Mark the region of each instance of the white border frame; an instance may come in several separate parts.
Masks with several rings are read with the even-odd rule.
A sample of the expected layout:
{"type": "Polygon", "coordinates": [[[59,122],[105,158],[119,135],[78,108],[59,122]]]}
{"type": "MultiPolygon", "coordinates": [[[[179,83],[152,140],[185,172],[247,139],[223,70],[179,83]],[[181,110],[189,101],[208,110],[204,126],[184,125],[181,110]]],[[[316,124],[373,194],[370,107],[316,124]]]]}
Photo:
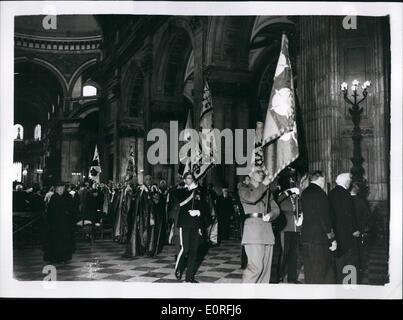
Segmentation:
{"type": "Polygon", "coordinates": [[[284,2],[217,2],[213,4],[206,2],[179,2],[77,1],[38,1],[10,2],[0,2],[0,53],[0,68],[1,72],[0,85],[0,253],[0,297],[89,297],[120,298],[124,297],[143,298],[248,298],[297,299],[367,298],[374,299],[402,298],[402,121],[402,14],[402,3],[386,3],[284,2]],[[367,286],[345,287],[341,285],[222,284],[185,284],[102,282],[25,282],[13,280],[12,271],[12,215],[7,213],[12,213],[12,188],[13,135],[14,37],[14,15],[50,14],[54,12],[61,14],[128,14],[201,15],[357,15],[379,16],[390,15],[391,33],[391,169],[390,258],[389,265],[390,283],[384,286],[367,286]]]}

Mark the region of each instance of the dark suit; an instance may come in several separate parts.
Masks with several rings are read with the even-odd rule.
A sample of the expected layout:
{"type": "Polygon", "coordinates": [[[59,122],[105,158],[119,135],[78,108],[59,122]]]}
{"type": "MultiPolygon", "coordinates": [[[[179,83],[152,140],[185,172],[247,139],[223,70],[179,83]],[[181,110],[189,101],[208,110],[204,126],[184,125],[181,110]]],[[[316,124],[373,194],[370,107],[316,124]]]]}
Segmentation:
{"type": "Polygon", "coordinates": [[[303,245],[303,258],[305,278],[305,283],[318,284],[330,284],[335,283],[335,275],[333,255],[329,249],[331,242],[327,235],[332,231],[329,202],[326,193],[317,185],[312,183],[302,192],[301,199],[301,203],[303,215],[303,222],[301,232],[301,241],[303,245]]]}
{"type": "Polygon", "coordinates": [[[181,249],[178,255],[175,269],[182,272],[186,267],[186,280],[188,281],[192,279],[197,271],[198,260],[198,255],[197,255],[201,237],[198,230],[203,228],[202,218],[201,215],[203,211],[203,204],[201,200],[201,193],[199,188],[197,188],[190,190],[186,187],[175,190],[175,195],[179,202],[180,207],[177,226],[179,229],[179,233],[181,249]],[[189,212],[189,210],[200,210],[200,216],[196,216],[192,217],[189,212]],[[186,261],[186,256],[187,258],[187,264],[186,261]]]}
{"type": "Polygon", "coordinates": [[[337,279],[338,283],[342,283],[343,278],[347,275],[343,273],[343,268],[348,265],[355,266],[357,270],[359,257],[358,254],[358,244],[357,240],[352,234],[359,229],[357,225],[353,200],[349,192],[341,186],[337,186],[329,192],[329,200],[331,208],[331,214],[337,242],[337,279]]]}

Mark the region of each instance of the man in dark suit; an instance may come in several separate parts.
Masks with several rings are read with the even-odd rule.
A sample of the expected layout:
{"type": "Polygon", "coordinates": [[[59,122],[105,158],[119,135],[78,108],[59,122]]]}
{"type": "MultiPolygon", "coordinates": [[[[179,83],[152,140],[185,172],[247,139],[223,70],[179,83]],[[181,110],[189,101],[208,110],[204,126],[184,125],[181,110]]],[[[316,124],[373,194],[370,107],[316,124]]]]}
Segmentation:
{"type": "Polygon", "coordinates": [[[330,209],[327,196],[324,190],[325,183],[325,179],[321,171],[315,171],[310,174],[310,184],[302,193],[301,198],[301,202],[303,217],[303,222],[301,232],[301,240],[303,248],[303,258],[305,279],[305,283],[310,284],[331,284],[335,283],[335,278],[334,261],[332,251],[336,250],[337,245],[332,228],[331,222],[330,209]]]}
{"type": "Polygon", "coordinates": [[[227,188],[222,188],[222,195],[218,197],[216,207],[218,223],[218,241],[221,242],[221,240],[228,240],[230,233],[230,228],[231,220],[234,214],[233,203],[232,198],[229,196],[227,188]]]}
{"type": "Polygon", "coordinates": [[[344,279],[349,271],[343,269],[347,266],[355,267],[358,276],[358,264],[359,260],[358,249],[358,237],[361,235],[357,223],[353,199],[348,190],[351,183],[351,177],[350,173],[341,173],[336,179],[336,187],[329,192],[329,199],[332,219],[338,245],[337,252],[337,283],[342,283],[344,279]]]}

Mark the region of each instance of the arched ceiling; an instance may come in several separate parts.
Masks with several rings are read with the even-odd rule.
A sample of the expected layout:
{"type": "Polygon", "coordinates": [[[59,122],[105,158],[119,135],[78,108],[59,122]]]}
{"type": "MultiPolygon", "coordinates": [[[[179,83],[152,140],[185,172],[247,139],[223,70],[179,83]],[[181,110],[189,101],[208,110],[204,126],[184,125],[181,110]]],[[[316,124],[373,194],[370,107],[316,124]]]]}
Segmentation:
{"type": "Polygon", "coordinates": [[[15,32],[17,33],[35,36],[61,38],[74,38],[98,36],[102,34],[101,29],[96,19],[93,15],[56,15],[56,29],[50,29],[48,30],[43,27],[44,15],[38,15],[36,16],[19,16],[15,18],[15,32]]]}
{"type": "Polygon", "coordinates": [[[55,112],[57,112],[57,104],[58,98],[61,104],[63,100],[63,90],[56,76],[49,70],[37,64],[29,62],[23,62],[15,64],[14,77],[14,102],[15,106],[14,113],[14,117],[15,123],[20,123],[24,125],[33,125],[40,122],[42,124],[47,121],[48,112],[52,112],[52,105],[55,105],[55,112]]]}

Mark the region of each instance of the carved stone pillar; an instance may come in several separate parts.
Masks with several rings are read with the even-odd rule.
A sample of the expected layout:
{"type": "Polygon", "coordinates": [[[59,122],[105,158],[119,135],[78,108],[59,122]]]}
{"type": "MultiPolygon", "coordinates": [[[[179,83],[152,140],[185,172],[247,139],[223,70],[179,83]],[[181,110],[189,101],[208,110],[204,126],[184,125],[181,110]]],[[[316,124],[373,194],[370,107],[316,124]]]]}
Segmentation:
{"type": "MultiPolygon", "coordinates": [[[[225,185],[234,190],[239,179],[236,176],[236,165],[234,157],[232,158],[233,164],[226,164],[225,159],[231,158],[231,155],[235,155],[235,148],[240,146],[240,144],[236,145],[235,136],[235,129],[247,129],[249,125],[248,86],[250,78],[249,71],[237,71],[214,67],[210,67],[206,69],[212,96],[214,119],[214,127],[220,130],[229,129],[232,131],[232,147],[222,139],[221,148],[221,165],[217,165],[212,169],[212,173],[209,177],[214,185],[221,186],[225,185]]],[[[246,149],[246,132],[241,146],[246,149]]]]}
{"type": "Polygon", "coordinates": [[[79,176],[73,176],[72,173],[81,172],[81,149],[79,135],[79,128],[80,124],[79,120],[73,120],[69,121],[64,121],[62,124],[61,154],[61,180],[65,182],[70,182],[74,183],[78,182],[79,176]]]}
{"type": "Polygon", "coordinates": [[[152,79],[153,57],[153,50],[152,39],[153,38],[149,37],[145,40],[145,44],[143,50],[143,54],[141,62],[141,68],[143,73],[144,79],[144,118],[144,135],[142,140],[143,148],[142,152],[143,164],[143,169],[145,174],[151,174],[151,167],[147,160],[147,152],[149,145],[146,138],[148,132],[151,128],[152,123],[151,106],[151,99],[152,101],[151,93],[152,79]]]}
{"type": "Polygon", "coordinates": [[[370,80],[372,84],[368,91],[368,97],[363,105],[364,111],[361,118],[361,128],[363,132],[362,147],[363,166],[365,171],[364,175],[368,182],[370,189],[369,201],[385,201],[388,197],[388,172],[389,168],[388,151],[389,146],[387,140],[389,124],[388,59],[389,41],[383,29],[386,25],[384,21],[378,18],[366,17],[358,17],[357,29],[344,30],[342,22],[343,17],[299,17],[299,23],[300,45],[298,81],[298,91],[306,135],[309,165],[309,169],[319,169],[325,171],[327,182],[332,183],[339,173],[350,171],[352,164],[350,159],[353,155],[353,149],[351,140],[353,124],[348,110],[348,106],[343,100],[340,85],[344,81],[350,84],[355,79],[362,83],[366,80],[370,80]]]}
{"type": "Polygon", "coordinates": [[[305,131],[308,154],[309,170],[323,170],[327,181],[331,183],[340,171],[339,164],[340,160],[339,153],[340,118],[342,114],[342,100],[338,91],[340,79],[337,70],[338,66],[335,27],[335,21],[330,17],[299,17],[300,50],[298,68],[298,92],[305,131]]]}
{"type": "Polygon", "coordinates": [[[103,75],[103,84],[101,104],[101,113],[102,115],[101,120],[104,125],[101,129],[103,134],[103,142],[105,143],[104,154],[104,159],[108,159],[108,161],[104,161],[104,163],[108,162],[108,171],[109,171],[109,164],[110,160],[109,155],[113,153],[113,164],[111,169],[113,172],[107,172],[107,176],[112,178],[113,181],[118,181],[119,175],[119,165],[120,161],[119,154],[119,144],[117,143],[118,135],[118,122],[120,115],[120,74],[118,69],[112,69],[103,75]]]}
{"type": "Polygon", "coordinates": [[[143,172],[144,168],[143,164],[144,158],[144,149],[141,144],[141,141],[143,141],[144,134],[143,127],[142,123],[139,123],[131,121],[121,121],[118,125],[118,134],[119,138],[118,141],[114,141],[119,145],[119,153],[118,157],[119,159],[118,166],[119,170],[118,175],[118,181],[124,181],[126,174],[126,170],[128,163],[128,159],[130,148],[132,146],[134,150],[135,160],[135,165],[137,169],[136,173],[138,177],[139,182],[142,182],[143,178],[143,172]]]}

